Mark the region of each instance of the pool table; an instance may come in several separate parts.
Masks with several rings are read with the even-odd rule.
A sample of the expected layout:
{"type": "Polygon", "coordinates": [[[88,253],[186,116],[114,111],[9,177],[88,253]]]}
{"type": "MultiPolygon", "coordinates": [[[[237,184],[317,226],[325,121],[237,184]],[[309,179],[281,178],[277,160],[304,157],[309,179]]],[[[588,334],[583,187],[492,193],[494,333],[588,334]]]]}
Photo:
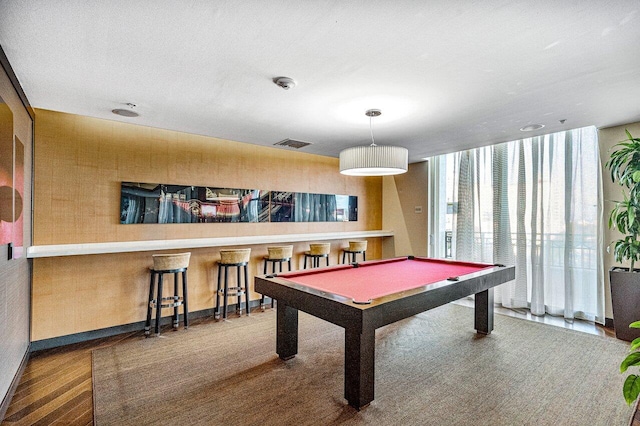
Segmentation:
{"type": "Polygon", "coordinates": [[[345,328],[345,350],[344,395],[349,405],[359,410],[370,404],[374,397],[375,329],[473,294],[475,298],[475,328],[478,333],[489,334],[493,328],[493,287],[515,279],[515,267],[408,256],[397,258],[260,276],[255,276],[255,291],[277,300],[277,318],[276,351],[281,359],[286,360],[294,357],[298,350],[298,309],[345,328]]]}

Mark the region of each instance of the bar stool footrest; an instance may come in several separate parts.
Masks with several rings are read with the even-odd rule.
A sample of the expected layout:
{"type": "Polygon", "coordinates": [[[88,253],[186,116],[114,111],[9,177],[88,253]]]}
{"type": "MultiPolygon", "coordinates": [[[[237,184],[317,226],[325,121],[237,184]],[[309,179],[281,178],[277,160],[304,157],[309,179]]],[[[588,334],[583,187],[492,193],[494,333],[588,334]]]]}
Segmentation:
{"type": "MultiPolygon", "coordinates": [[[[173,296],[171,297],[165,297],[161,298],[160,308],[173,308],[181,306],[185,303],[183,297],[177,297],[173,296]],[[163,303],[170,301],[172,303],[163,303]]],[[[154,299],[149,302],[149,306],[154,309],[157,308],[157,301],[158,300],[154,299]]]]}
{"type": "MultiPolygon", "coordinates": [[[[227,291],[227,295],[230,296],[245,295],[246,291],[244,287],[228,287],[227,291]]],[[[220,296],[224,296],[226,292],[222,289],[217,292],[220,296]]]]}

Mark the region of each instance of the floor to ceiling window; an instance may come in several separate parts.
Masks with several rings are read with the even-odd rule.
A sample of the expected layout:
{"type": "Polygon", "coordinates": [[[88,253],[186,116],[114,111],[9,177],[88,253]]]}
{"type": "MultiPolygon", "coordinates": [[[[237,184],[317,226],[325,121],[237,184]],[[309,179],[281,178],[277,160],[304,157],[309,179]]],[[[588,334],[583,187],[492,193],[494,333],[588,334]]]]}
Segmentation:
{"type": "Polygon", "coordinates": [[[497,288],[495,300],[505,307],[530,309],[533,315],[559,315],[569,319],[578,318],[604,323],[604,283],[602,263],[602,193],[596,128],[587,127],[541,136],[431,158],[431,224],[430,239],[432,256],[439,257],[516,265],[516,280],[497,288]]]}

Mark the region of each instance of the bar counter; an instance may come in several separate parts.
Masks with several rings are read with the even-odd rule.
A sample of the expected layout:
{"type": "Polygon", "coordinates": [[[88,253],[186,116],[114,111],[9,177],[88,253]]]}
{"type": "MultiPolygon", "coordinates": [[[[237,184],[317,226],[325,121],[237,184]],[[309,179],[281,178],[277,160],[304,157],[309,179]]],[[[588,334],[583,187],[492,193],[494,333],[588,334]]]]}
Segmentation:
{"type": "Polygon", "coordinates": [[[89,243],[53,245],[43,245],[31,246],[27,248],[27,258],[35,258],[116,253],[181,249],[191,249],[207,247],[224,247],[240,245],[255,245],[288,243],[310,241],[339,240],[365,238],[392,237],[395,232],[388,230],[366,231],[297,234],[264,235],[210,238],[135,241],[121,242],[89,243]]]}

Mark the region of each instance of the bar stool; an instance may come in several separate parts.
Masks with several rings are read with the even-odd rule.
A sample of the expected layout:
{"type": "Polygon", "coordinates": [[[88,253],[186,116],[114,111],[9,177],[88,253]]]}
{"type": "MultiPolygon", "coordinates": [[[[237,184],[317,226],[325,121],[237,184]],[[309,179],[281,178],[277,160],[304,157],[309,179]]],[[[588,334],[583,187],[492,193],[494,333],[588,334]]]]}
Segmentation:
{"type": "Polygon", "coordinates": [[[355,263],[357,259],[357,254],[362,254],[363,258],[363,261],[366,261],[366,257],[367,241],[349,241],[349,247],[343,249],[342,263],[345,264],[345,259],[348,255],[350,263],[355,263]]]}
{"type": "Polygon", "coordinates": [[[216,298],[216,304],[214,318],[219,320],[220,316],[220,297],[224,296],[224,306],[223,319],[227,319],[228,296],[237,296],[237,302],[236,311],[240,314],[242,313],[241,296],[245,295],[246,312],[249,316],[249,305],[250,295],[248,279],[248,270],[247,266],[250,259],[250,255],[251,249],[229,249],[227,250],[220,250],[220,260],[218,263],[218,274],[216,298]],[[236,267],[237,285],[234,287],[228,287],[228,269],[231,267],[236,267]],[[241,283],[241,271],[244,270],[244,287],[241,283]],[[222,287],[221,279],[223,267],[224,269],[224,287],[222,287]]]}
{"type": "Polygon", "coordinates": [[[152,309],[156,308],[155,334],[159,336],[160,332],[160,328],[161,312],[162,308],[174,307],[173,318],[173,328],[177,329],[179,322],[179,315],[178,310],[179,306],[183,306],[183,312],[184,328],[188,329],[187,276],[187,270],[191,252],[176,254],[156,254],[152,255],[154,266],[150,270],[151,277],[150,279],[149,294],[145,327],[145,336],[150,336],[152,309]],[[163,297],[163,280],[164,274],[174,274],[174,296],[163,297]],[[178,286],[179,274],[182,274],[182,296],[179,296],[178,286]],[[154,286],[156,291],[154,296],[154,286]]]}
{"type": "MultiPolygon", "coordinates": [[[[267,247],[268,255],[264,257],[264,268],[263,272],[266,276],[268,269],[268,264],[271,263],[271,269],[272,273],[276,274],[276,264],[279,264],[279,272],[282,272],[282,263],[287,262],[289,271],[291,271],[291,260],[293,253],[293,245],[288,245],[286,246],[273,246],[267,247]]],[[[265,308],[264,303],[265,299],[265,295],[262,295],[260,305],[263,311],[265,308]]],[[[271,298],[271,307],[274,308],[274,300],[271,298]]]]}
{"type": "Polygon", "coordinates": [[[326,258],[326,266],[329,266],[330,243],[317,243],[315,244],[310,244],[310,250],[304,252],[304,269],[308,268],[307,267],[307,258],[311,258],[311,268],[320,267],[320,258],[326,258]]]}

